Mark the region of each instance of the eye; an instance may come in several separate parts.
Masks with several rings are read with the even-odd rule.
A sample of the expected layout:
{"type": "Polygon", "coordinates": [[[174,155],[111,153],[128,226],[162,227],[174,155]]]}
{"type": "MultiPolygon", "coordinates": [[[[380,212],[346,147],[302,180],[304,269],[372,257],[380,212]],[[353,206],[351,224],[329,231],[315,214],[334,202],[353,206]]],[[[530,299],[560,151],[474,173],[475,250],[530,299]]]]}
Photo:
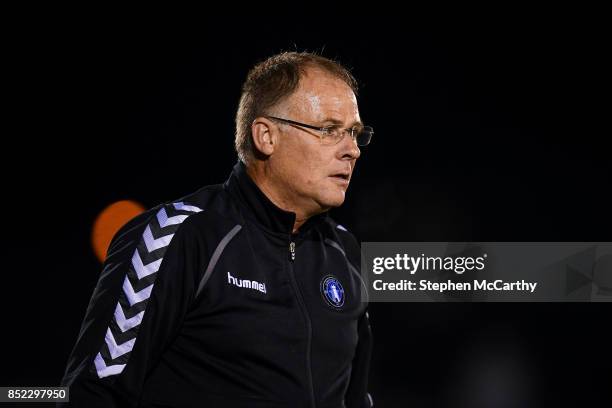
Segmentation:
{"type": "Polygon", "coordinates": [[[339,136],[340,132],[340,127],[336,126],[330,126],[323,129],[323,134],[327,137],[333,138],[337,138],[339,136]]]}

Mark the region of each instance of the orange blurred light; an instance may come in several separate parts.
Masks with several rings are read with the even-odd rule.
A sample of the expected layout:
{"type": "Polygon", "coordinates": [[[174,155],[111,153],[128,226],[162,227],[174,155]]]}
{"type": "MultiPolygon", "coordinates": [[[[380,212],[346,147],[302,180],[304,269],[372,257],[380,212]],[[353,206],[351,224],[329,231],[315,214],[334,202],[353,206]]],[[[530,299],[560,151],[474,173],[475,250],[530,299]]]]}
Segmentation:
{"type": "Polygon", "coordinates": [[[108,206],[99,214],[94,223],[92,233],[92,244],[96,257],[102,262],[105,260],[108,248],[115,233],[131,219],[145,211],[145,207],[135,201],[127,200],[123,200],[114,203],[108,206]]]}

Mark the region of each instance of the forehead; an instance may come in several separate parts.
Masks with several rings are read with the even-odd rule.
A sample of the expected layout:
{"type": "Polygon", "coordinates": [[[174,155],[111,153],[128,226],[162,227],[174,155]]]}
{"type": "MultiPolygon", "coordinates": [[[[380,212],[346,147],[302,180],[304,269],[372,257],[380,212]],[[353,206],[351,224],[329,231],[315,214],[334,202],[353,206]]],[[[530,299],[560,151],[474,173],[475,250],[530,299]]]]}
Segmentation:
{"type": "Polygon", "coordinates": [[[289,109],[303,118],[313,120],[324,120],[330,118],[346,121],[359,121],[359,112],[356,97],[349,85],[339,78],[325,71],[318,68],[308,68],[300,80],[298,87],[294,93],[289,99],[290,105],[289,109]]]}

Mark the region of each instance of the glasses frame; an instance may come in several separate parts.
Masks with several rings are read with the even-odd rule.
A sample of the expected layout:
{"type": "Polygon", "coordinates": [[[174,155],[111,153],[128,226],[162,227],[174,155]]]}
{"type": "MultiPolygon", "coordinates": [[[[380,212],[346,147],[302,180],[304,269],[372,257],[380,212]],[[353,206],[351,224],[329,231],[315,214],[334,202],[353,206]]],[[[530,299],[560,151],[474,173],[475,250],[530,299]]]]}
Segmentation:
{"type": "MultiPolygon", "coordinates": [[[[356,129],[352,128],[338,129],[342,131],[341,136],[333,143],[328,145],[335,145],[339,143],[343,140],[346,133],[350,133],[352,138],[358,146],[366,146],[370,143],[374,133],[373,128],[369,126],[363,126],[356,134],[356,129]],[[357,135],[363,131],[367,131],[371,134],[366,144],[359,144],[357,140],[357,135]]],[[[335,128],[339,127],[335,125],[323,127],[316,126],[303,123],[288,119],[272,116],[263,116],[269,119],[275,120],[292,125],[309,129],[318,131],[322,134],[320,136],[321,144],[325,144],[323,142],[324,136],[329,136],[329,128],[335,128]]]]}

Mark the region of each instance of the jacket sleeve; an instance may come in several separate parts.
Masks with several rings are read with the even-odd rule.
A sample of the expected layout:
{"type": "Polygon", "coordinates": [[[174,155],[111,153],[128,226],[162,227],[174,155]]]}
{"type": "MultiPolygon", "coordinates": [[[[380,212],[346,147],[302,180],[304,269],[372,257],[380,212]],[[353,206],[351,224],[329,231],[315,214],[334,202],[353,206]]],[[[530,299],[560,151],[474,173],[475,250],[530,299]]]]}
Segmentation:
{"type": "Polygon", "coordinates": [[[352,362],[352,368],[349,386],[346,394],[345,401],[347,408],[369,408],[374,406],[372,397],[368,392],[368,382],[372,345],[372,336],[367,309],[360,319],[358,325],[358,333],[359,337],[355,355],[352,362]]]}
{"type": "Polygon", "coordinates": [[[200,263],[198,240],[188,217],[201,210],[197,207],[175,203],[157,208],[137,217],[121,229],[114,237],[84,318],[76,344],[71,353],[61,385],[69,387],[69,402],[58,406],[82,407],[93,408],[98,407],[137,406],[146,376],[156,365],[162,352],[177,334],[192,299],[200,263]]]}

